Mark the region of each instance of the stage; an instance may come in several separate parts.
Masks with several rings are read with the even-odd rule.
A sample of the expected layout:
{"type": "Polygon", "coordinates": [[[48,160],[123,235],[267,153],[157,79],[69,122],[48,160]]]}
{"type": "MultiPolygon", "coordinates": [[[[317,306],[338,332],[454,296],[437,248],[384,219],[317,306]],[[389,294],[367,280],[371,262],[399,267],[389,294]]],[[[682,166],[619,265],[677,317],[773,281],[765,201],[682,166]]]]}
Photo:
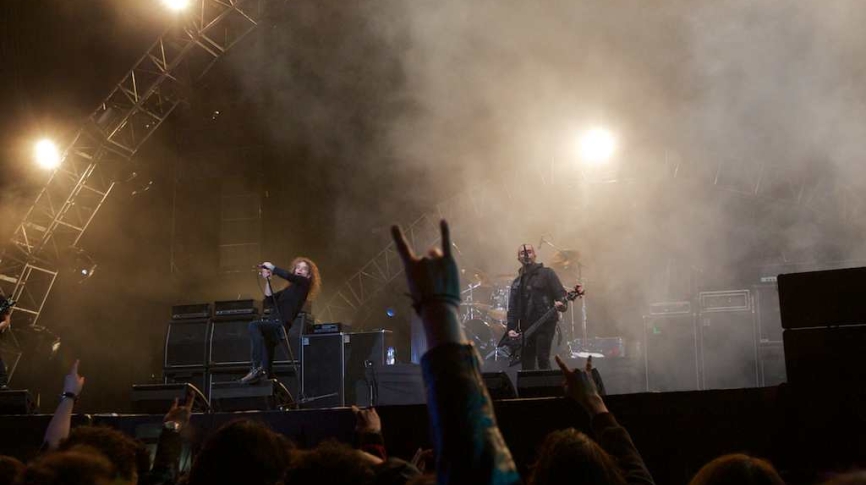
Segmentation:
{"type": "MultiPolygon", "coordinates": [[[[744,452],[771,459],[789,483],[810,483],[825,471],[846,469],[863,464],[866,450],[866,417],[862,412],[864,401],[862,397],[839,393],[824,395],[814,389],[799,393],[788,385],[768,388],[618,395],[605,398],[609,409],[628,430],[658,483],[683,484],[708,460],[723,453],[744,452]]],[[[499,400],[494,403],[500,428],[518,464],[523,468],[532,461],[536,447],[548,432],[569,426],[588,431],[588,421],[584,412],[573,403],[561,398],[499,400]]],[[[262,420],[303,447],[309,447],[329,438],[352,443],[355,423],[350,408],[196,414],[192,418],[198,441],[225,422],[240,418],[262,420]]],[[[419,447],[431,447],[425,405],[378,407],[388,451],[394,456],[409,459],[419,447]]],[[[0,453],[27,458],[36,453],[50,415],[24,416],[0,416],[0,453]]],[[[97,414],[74,416],[74,424],[89,423],[112,426],[154,444],[161,427],[162,415],[129,415],[97,414]]]]}

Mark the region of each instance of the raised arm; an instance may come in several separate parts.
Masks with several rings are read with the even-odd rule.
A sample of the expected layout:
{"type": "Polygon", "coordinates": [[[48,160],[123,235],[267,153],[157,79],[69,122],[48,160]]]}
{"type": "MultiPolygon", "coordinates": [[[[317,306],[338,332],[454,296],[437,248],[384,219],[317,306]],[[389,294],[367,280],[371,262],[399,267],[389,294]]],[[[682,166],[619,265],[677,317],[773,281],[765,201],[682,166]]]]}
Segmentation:
{"type": "Polygon", "coordinates": [[[44,443],[50,451],[57,448],[61,441],[69,436],[71,425],[71,417],[75,402],[78,400],[86,378],[78,375],[78,368],[79,362],[77,359],[73,364],[68,375],[65,375],[63,391],[61,395],[60,401],[51,420],[48,425],[44,437],[44,443]]]}
{"type": "Polygon", "coordinates": [[[261,266],[262,266],[281,278],[293,283],[309,282],[309,278],[302,276],[294,274],[282,268],[277,267],[272,263],[268,262],[264,262],[261,266]]]}
{"type": "Polygon", "coordinates": [[[421,358],[437,465],[437,481],[441,484],[508,484],[521,482],[516,467],[497,425],[490,398],[482,380],[477,352],[466,338],[460,325],[457,311],[460,299],[459,272],[451,253],[450,235],[447,222],[441,221],[442,249],[431,249],[425,257],[418,258],[408,246],[401,230],[395,226],[392,231],[395,244],[403,262],[414,307],[422,318],[430,350],[421,358]]]}

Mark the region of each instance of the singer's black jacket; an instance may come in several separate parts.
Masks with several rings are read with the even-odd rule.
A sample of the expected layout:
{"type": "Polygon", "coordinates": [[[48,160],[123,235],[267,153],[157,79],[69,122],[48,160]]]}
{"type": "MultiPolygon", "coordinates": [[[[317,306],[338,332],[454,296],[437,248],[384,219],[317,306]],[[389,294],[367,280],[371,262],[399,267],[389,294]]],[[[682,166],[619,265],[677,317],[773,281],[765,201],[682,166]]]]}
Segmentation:
{"type": "Polygon", "coordinates": [[[270,319],[281,319],[283,323],[289,327],[303,307],[309,292],[311,283],[311,279],[293,274],[286,270],[281,268],[275,267],[272,272],[276,275],[290,282],[290,285],[285,289],[275,292],[272,296],[263,298],[263,308],[272,308],[270,319]],[[276,311],[273,310],[274,306],[274,302],[276,302],[276,311]]]}

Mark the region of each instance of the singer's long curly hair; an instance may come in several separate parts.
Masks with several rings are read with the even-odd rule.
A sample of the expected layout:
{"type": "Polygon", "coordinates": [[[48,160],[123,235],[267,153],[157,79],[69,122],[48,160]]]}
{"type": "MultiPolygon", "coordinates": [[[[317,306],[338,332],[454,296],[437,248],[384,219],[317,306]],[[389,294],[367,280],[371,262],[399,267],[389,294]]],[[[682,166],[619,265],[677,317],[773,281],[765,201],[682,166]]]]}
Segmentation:
{"type": "Polygon", "coordinates": [[[307,298],[310,301],[315,300],[321,289],[321,277],[317,265],[310,259],[306,257],[300,256],[294,259],[291,263],[291,271],[293,273],[299,263],[303,262],[307,264],[310,270],[310,276],[311,280],[309,292],[307,298]]]}

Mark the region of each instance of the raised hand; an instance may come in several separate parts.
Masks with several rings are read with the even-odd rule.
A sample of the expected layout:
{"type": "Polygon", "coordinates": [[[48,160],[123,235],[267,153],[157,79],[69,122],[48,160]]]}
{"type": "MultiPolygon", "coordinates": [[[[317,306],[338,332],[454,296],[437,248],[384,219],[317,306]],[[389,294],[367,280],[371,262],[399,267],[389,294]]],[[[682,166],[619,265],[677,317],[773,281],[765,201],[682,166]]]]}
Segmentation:
{"type": "Polygon", "coordinates": [[[457,314],[460,298],[459,271],[451,253],[450,230],[445,220],[440,222],[442,249],[434,248],[428,251],[427,255],[421,258],[417,257],[409,246],[399,226],[392,226],[392,235],[398,252],[403,263],[414,308],[423,321],[429,349],[441,344],[450,343],[467,344],[466,338],[460,325],[457,314]]]}
{"type": "Polygon", "coordinates": [[[459,306],[460,299],[459,272],[451,253],[450,229],[444,220],[440,222],[442,249],[431,248],[425,257],[418,258],[408,244],[401,229],[397,226],[392,226],[392,235],[398,252],[403,262],[413,303],[419,313],[422,306],[432,302],[442,302],[459,306]]]}
{"type": "Polygon", "coordinates": [[[70,372],[64,378],[64,384],[63,393],[71,393],[79,397],[86,379],[78,374],[79,360],[75,360],[71,367],[70,372]]]}
{"type": "Polygon", "coordinates": [[[362,409],[353,405],[351,408],[356,417],[356,431],[360,433],[381,433],[382,428],[381,424],[381,420],[375,408],[362,409]]]}
{"type": "Polygon", "coordinates": [[[178,428],[181,429],[185,428],[188,424],[191,416],[195,400],[195,394],[189,392],[183,405],[179,405],[179,400],[175,398],[171,407],[164,417],[164,423],[173,422],[178,423],[178,428]]]}
{"type": "Polygon", "coordinates": [[[582,407],[592,416],[602,413],[608,412],[602,398],[599,393],[592,376],[592,367],[591,360],[589,358],[584,370],[570,370],[561,358],[557,355],[554,359],[562,371],[565,379],[564,386],[565,395],[578,403],[582,407]]]}

